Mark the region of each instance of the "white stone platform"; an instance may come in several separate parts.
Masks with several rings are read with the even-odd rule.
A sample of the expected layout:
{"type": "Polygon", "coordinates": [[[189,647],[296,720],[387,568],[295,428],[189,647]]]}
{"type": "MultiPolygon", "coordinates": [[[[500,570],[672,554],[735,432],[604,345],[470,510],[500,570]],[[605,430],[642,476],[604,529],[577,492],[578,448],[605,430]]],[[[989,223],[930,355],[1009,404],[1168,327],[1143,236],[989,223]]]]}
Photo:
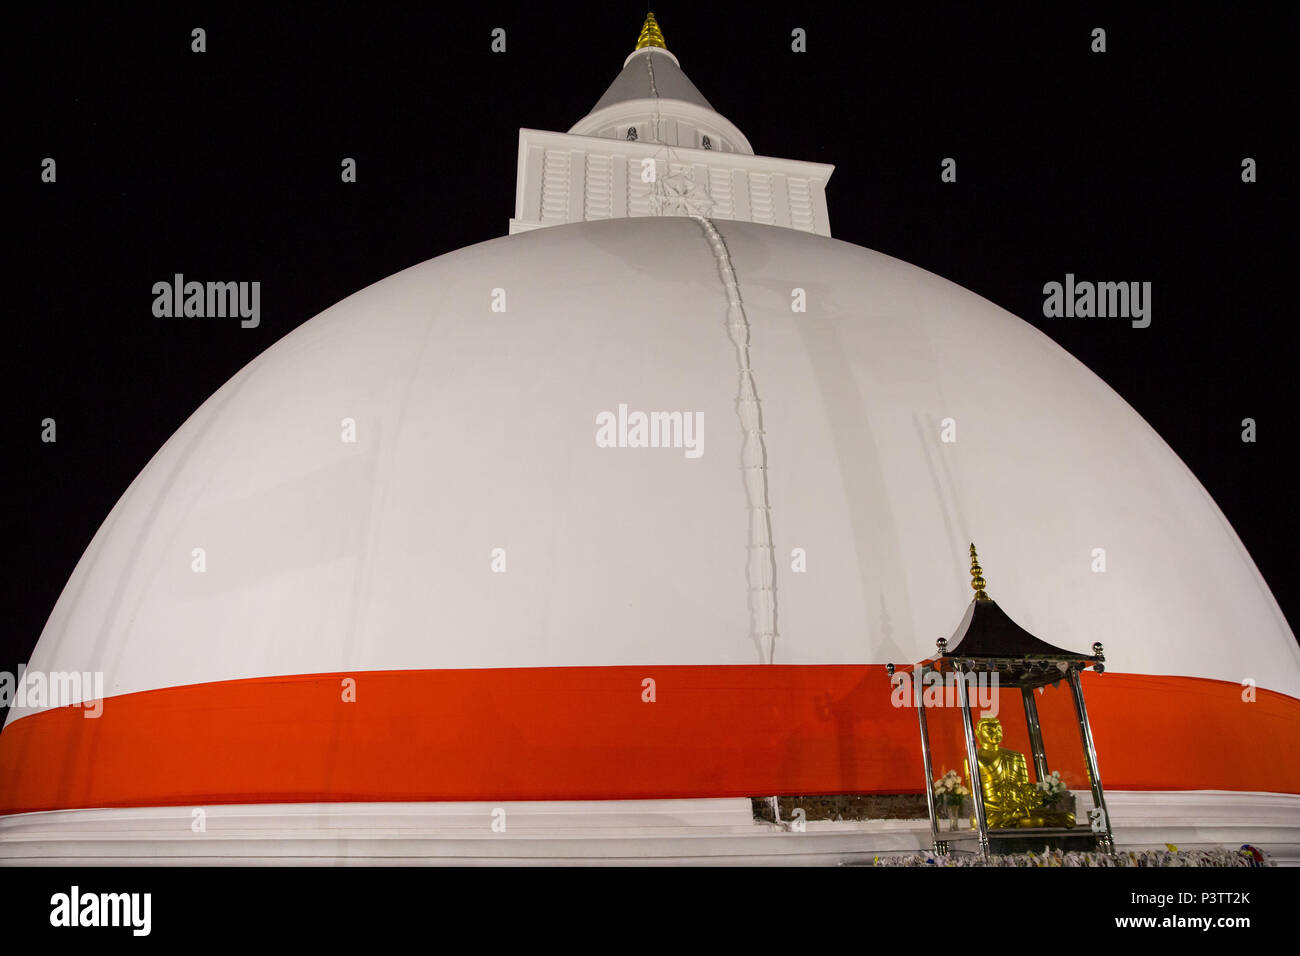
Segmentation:
{"type": "MultiPolygon", "coordinates": [[[[811,821],[801,833],[754,821],[749,799],[730,799],[498,803],[277,804],[204,807],[205,832],[193,831],[194,807],[98,809],[43,812],[0,817],[0,864],[7,865],[625,865],[826,865],[870,863],[875,856],[929,849],[929,825],[917,820],[811,821]],[[503,832],[492,830],[496,810],[505,810],[503,832]]],[[[1162,849],[1169,842],[1183,849],[1251,843],[1263,848],[1279,865],[1300,865],[1300,795],[1199,791],[1191,792],[1108,792],[1117,847],[1162,849]]],[[[1077,792],[1080,818],[1091,805],[1090,794],[1077,792]]]]}

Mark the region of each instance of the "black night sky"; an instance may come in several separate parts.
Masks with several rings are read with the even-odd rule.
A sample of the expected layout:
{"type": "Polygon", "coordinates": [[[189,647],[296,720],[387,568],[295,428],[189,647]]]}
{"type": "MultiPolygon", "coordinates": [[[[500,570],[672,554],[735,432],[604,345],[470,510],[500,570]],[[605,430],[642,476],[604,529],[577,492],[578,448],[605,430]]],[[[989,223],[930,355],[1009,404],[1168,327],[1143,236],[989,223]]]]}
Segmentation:
{"type": "MultiPolygon", "coordinates": [[[[2,670],[26,661],[63,586],[100,523],[157,449],[212,392],[266,347],[338,300],[409,265],[505,233],[513,208],[518,127],[565,131],[594,105],[633,47],[645,6],[611,2],[583,8],[562,4],[295,5],[281,10],[225,5],[22,5],[7,24],[12,46],[23,52],[10,93],[11,285],[4,406],[12,421],[7,460],[12,485],[3,529],[10,554],[2,670]],[[176,273],[262,281],[262,325],[153,317],[151,285],[176,273]],[[341,157],[358,159],[358,183],[340,183],[341,157]],[[57,184],[40,182],[41,160],[57,159],[57,184]],[[57,444],[40,442],[43,418],[57,419],[57,444]],[[192,28],[207,30],[207,53],[190,52],[192,28]],[[507,53],[490,52],[492,28],[507,30],[507,53]]],[[[1300,617],[1296,586],[1295,396],[1296,18],[1282,5],[1073,4],[660,4],[654,7],[670,47],[706,98],[748,135],[757,153],[835,163],[828,199],[834,236],[896,256],[954,281],[1033,323],[1100,375],[1149,421],[1200,479],[1236,529],[1294,626],[1300,617]],[[1122,321],[1044,319],[1042,285],[1072,272],[1081,278],[1152,282],[1153,324],[1141,331],[1122,321]],[[940,159],[958,159],[958,183],[940,183],[940,159]],[[1090,31],[1106,28],[1108,52],[1090,53],[1090,31]],[[1242,158],[1258,160],[1258,183],[1241,182],[1242,158]],[[1257,419],[1258,442],[1242,443],[1242,418],[1257,419]],[[807,31],[807,53],[790,51],[793,28],[807,31]]]]}

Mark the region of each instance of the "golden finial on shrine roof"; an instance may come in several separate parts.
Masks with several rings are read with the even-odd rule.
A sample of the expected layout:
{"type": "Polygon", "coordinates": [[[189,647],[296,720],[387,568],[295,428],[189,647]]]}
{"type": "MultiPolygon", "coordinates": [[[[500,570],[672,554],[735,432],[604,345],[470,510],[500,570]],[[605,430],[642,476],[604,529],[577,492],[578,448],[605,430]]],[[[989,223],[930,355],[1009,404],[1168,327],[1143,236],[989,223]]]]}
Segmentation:
{"type": "Polygon", "coordinates": [[[639,50],[648,47],[655,47],[667,49],[665,41],[653,13],[648,12],[635,48],[639,50]]]}
{"type": "Polygon", "coordinates": [[[976,593],[975,598],[981,601],[989,601],[990,599],[985,591],[986,582],[982,575],[982,570],[979,564],[975,546],[972,542],[970,546],[972,586],[976,593]]]}

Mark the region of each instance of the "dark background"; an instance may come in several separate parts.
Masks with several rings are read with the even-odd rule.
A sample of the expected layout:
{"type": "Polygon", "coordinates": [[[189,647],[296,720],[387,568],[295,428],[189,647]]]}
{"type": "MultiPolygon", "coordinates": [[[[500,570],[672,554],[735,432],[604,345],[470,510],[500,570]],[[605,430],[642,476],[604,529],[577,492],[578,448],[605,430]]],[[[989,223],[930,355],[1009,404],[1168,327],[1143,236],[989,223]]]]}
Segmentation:
{"type": "MultiPolygon", "coordinates": [[[[646,8],[638,4],[424,4],[386,7],[309,5],[270,10],[226,4],[23,8],[10,22],[12,143],[5,153],[12,242],[4,406],[13,423],[6,459],[12,483],[3,529],[9,552],[1,670],[26,660],[73,566],[122,492],[173,431],[233,373],[290,330],[351,293],[419,261],[505,233],[513,208],[518,127],[564,131],[589,111],[631,52],[646,8]],[[174,275],[262,282],[262,324],[153,317],[151,284],[174,275]],[[340,183],[342,157],[357,158],[359,183],[340,183]],[[190,53],[190,29],[207,29],[208,52],[190,53]],[[58,184],[40,183],[40,161],[57,159],[58,184]],[[42,418],[57,419],[58,443],[40,442],[42,418]],[[490,53],[490,31],[507,29],[507,53],[490,53]]],[[[709,101],[748,135],[757,153],[835,163],[827,195],[835,237],[892,254],[955,281],[1035,324],[1097,373],[1158,430],[1207,488],[1243,540],[1293,625],[1300,614],[1294,555],[1298,526],[1292,463],[1296,446],[1296,17],[1285,5],[982,5],[677,4],[654,4],[670,48],[709,101]],[[1042,285],[1069,272],[1082,279],[1152,281],[1153,325],[1138,331],[1123,320],[1043,319],[1042,285]],[[940,183],[939,161],[957,158],[958,183],[940,183]],[[1108,53],[1089,52],[1092,27],[1107,29],[1108,53]],[[1242,184],[1241,159],[1256,158],[1259,182],[1242,184]],[[1258,420],[1258,443],[1240,441],[1242,418],[1258,420]],[[792,28],[807,30],[807,53],[790,52],[792,28]]]]}

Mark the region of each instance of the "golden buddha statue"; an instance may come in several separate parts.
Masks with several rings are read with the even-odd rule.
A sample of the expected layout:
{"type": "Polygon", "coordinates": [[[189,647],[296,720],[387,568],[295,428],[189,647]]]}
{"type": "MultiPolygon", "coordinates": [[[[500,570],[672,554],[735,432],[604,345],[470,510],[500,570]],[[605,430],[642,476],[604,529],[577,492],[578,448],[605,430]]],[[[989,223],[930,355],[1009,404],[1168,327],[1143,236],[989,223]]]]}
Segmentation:
{"type": "MultiPolygon", "coordinates": [[[[1043,806],[1043,795],[1029,780],[1026,759],[1024,754],[998,746],[1003,737],[1002,725],[995,717],[980,717],[975,730],[978,746],[977,757],[979,764],[981,788],[988,828],[1073,827],[1076,821],[1072,812],[1047,810],[1043,806]]],[[[965,762],[967,779],[971,779],[969,764],[965,762]]]]}

